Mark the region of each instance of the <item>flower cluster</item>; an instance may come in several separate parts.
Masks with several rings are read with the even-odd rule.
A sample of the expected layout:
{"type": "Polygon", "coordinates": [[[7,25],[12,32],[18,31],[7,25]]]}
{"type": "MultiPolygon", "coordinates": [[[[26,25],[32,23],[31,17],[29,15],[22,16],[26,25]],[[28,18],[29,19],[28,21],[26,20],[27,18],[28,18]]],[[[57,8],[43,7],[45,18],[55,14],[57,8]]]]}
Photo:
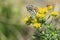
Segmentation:
{"type": "MultiPolygon", "coordinates": [[[[29,25],[32,24],[35,28],[41,28],[42,24],[44,24],[46,22],[47,19],[46,19],[46,14],[51,10],[53,9],[53,6],[49,5],[46,7],[43,8],[42,7],[37,7],[37,9],[35,11],[34,8],[33,9],[31,9],[31,11],[29,10],[29,16],[26,17],[24,20],[26,24],[29,24],[29,25]],[[35,15],[32,14],[33,16],[35,16],[34,18],[31,17],[31,12],[37,13],[35,15]],[[37,11],[36,11],[37,10],[37,11]]],[[[57,11],[52,11],[52,12],[50,12],[50,16],[52,16],[52,17],[58,17],[58,12],[57,11]]]]}

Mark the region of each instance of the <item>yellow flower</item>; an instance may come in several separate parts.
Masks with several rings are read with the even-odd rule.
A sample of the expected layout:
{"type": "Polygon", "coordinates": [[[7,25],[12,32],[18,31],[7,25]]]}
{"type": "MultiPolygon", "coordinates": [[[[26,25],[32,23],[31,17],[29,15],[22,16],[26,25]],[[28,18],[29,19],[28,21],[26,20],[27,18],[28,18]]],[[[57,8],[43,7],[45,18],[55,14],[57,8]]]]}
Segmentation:
{"type": "Polygon", "coordinates": [[[48,10],[50,10],[54,7],[51,5],[49,5],[47,6],[48,10]]]}
{"type": "Polygon", "coordinates": [[[37,18],[44,19],[45,18],[45,14],[41,14],[37,13],[36,16],[37,18]]]}
{"type": "Polygon", "coordinates": [[[38,8],[38,13],[43,13],[43,8],[39,7],[38,8]]]}
{"type": "Polygon", "coordinates": [[[30,21],[33,23],[37,22],[37,19],[35,18],[30,21]]]}
{"type": "Polygon", "coordinates": [[[37,23],[35,23],[32,25],[36,28],[40,28],[41,26],[41,24],[36,22],[37,23]]]}
{"type": "Polygon", "coordinates": [[[58,12],[54,11],[55,12],[51,12],[51,16],[56,17],[58,17],[58,12]]]}
{"type": "Polygon", "coordinates": [[[28,16],[24,18],[24,19],[25,24],[28,20],[29,22],[30,16],[28,16]]]}
{"type": "Polygon", "coordinates": [[[45,15],[48,11],[46,6],[45,8],[43,8],[44,13],[45,15]]]}
{"type": "Polygon", "coordinates": [[[38,13],[44,13],[44,14],[48,12],[47,7],[43,8],[38,7],[38,13]]]}

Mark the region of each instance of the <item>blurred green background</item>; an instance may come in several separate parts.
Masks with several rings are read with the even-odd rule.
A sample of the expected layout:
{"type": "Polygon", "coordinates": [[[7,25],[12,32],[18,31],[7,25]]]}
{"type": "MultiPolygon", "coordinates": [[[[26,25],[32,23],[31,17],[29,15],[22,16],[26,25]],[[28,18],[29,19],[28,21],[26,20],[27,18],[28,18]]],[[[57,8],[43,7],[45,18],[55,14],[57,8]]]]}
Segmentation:
{"type": "MultiPolygon", "coordinates": [[[[35,6],[42,6],[42,7],[47,5],[48,4],[55,4],[55,2],[56,2],[56,5],[58,6],[55,7],[58,12],[59,12],[59,6],[60,8],[59,3],[60,5],[59,1],[60,2],[59,0],[58,1],[53,2],[55,1],[44,0],[0,0],[0,40],[32,40],[31,37],[34,31],[34,28],[30,26],[28,28],[27,25],[24,24],[24,20],[23,22],[25,16],[27,15],[26,6],[27,5],[31,4],[35,6]]],[[[60,23],[59,19],[60,21],[60,17],[58,18],[57,18],[56,22],[58,22],[55,26],[60,26],[59,23],[60,25],[60,23]]]]}

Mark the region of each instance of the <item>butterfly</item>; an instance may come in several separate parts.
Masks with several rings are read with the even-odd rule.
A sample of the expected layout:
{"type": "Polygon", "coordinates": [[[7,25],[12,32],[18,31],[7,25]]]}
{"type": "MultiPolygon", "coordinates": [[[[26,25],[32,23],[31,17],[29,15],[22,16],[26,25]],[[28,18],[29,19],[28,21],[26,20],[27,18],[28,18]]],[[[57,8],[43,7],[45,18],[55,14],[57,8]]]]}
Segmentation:
{"type": "Polygon", "coordinates": [[[36,17],[35,16],[37,12],[36,9],[37,11],[36,7],[35,7],[32,5],[27,5],[26,7],[28,12],[30,13],[30,16],[32,19],[36,17]]]}

